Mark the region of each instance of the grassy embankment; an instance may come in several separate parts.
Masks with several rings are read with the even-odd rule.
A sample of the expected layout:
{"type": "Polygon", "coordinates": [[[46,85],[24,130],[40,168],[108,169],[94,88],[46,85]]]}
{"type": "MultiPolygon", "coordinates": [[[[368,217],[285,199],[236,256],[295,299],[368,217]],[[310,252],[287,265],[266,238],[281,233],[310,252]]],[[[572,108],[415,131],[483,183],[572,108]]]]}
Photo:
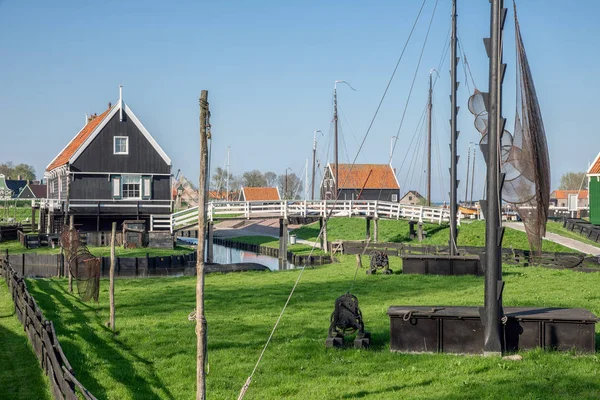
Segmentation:
{"type": "MultiPolygon", "coordinates": [[[[354,286],[355,259],[351,256],[341,256],[339,263],[305,271],[278,329],[255,375],[246,399],[477,399],[518,399],[600,399],[599,356],[539,351],[522,352],[523,361],[517,362],[491,358],[437,354],[398,354],[389,351],[389,320],[385,312],[390,305],[481,305],[483,301],[483,278],[471,276],[383,275],[370,276],[359,270],[354,286]],[[372,347],[369,351],[325,349],[324,343],[335,298],[351,289],[360,301],[366,327],[372,334],[372,347]]],[[[30,290],[47,317],[54,321],[61,344],[79,379],[99,398],[138,399],[194,399],[196,342],[193,324],[186,318],[195,305],[195,278],[171,278],[118,280],[116,286],[116,322],[119,335],[113,336],[104,325],[108,318],[108,281],[102,280],[100,304],[84,304],[66,291],[66,280],[28,280],[30,290]]],[[[213,274],[206,277],[206,312],[208,323],[208,349],[210,369],[207,379],[209,397],[217,399],[235,398],[252,369],[299,272],[293,270],[274,273],[213,274]]],[[[505,267],[504,306],[584,307],[600,315],[600,275],[531,267],[505,267]]]]}
{"type": "Polygon", "coordinates": [[[600,243],[595,242],[590,240],[583,236],[578,233],[570,231],[563,227],[562,223],[552,221],[548,221],[546,228],[547,228],[547,232],[555,233],[568,238],[574,239],[587,244],[600,248],[600,243]]]}
{"type": "Polygon", "coordinates": [[[52,398],[49,388],[49,382],[41,369],[21,324],[14,313],[14,305],[4,279],[0,279],[0,399],[20,399],[24,400],[37,399],[43,400],[52,398]]]}
{"type": "MultiPolygon", "coordinates": [[[[186,254],[195,250],[191,247],[178,245],[173,250],[165,249],[142,248],[132,249],[125,249],[122,247],[116,247],[116,257],[144,257],[148,254],[150,256],[160,256],[179,255],[186,254]]],[[[8,241],[0,243],[0,253],[4,253],[8,248],[9,254],[34,253],[39,254],[60,254],[60,247],[53,248],[51,247],[43,247],[32,249],[28,249],[24,247],[17,241],[8,241]]],[[[94,256],[110,256],[110,247],[87,247],[94,256]]]]}
{"type": "MultiPolygon", "coordinates": [[[[364,240],[366,228],[364,219],[356,218],[333,218],[328,221],[328,241],[343,240],[364,240]]],[[[408,221],[400,220],[379,220],[378,242],[397,242],[419,244],[419,241],[409,239],[409,228],[408,221]]],[[[464,222],[459,228],[458,241],[458,246],[485,246],[485,221],[464,222]]],[[[424,229],[427,233],[427,237],[420,244],[439,245],[447,245],[449,236],[449,225],[424,224],[424,229]]],[[[517,230],[506,228],[503,243],[504,247],[519,249],[529,249],[526,234],[517,230]]],[[[297,229],[293,233],[300,238],[307,240],[315,240],[319,233],[319,223],[314,223],[297,229]]],[[[554,252],[572,252],[575,251],[559,244],[544,240],[543,245],[543,251],[554,252]]]]}

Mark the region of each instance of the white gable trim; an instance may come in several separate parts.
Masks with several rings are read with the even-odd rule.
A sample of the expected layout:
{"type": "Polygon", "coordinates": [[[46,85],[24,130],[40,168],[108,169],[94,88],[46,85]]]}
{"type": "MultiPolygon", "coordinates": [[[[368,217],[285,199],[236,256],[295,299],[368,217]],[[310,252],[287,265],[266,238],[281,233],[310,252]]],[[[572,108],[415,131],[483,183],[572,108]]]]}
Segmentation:
{"type": "MultiPolygon", "coordinates": [[[[91,143],[114,116],[122,108],[121,102],[119,102],[96,128],[85,141],[77,150],[69,160],[70,165],[77,160],[77,159],[91,143]]],[[[169,166],[173,165],[172,164],[170,159],[154,139],[129,107],[123,102],[127,116],[131,119],[143,135],[169,166]]]]}
{"type": "Polygon", "coordinates": [[[161,156],[166,163],[170,166],[172,165],[171,160],[163,150],[154,139],[129,107],[126,103],[125,106],[125,112],[131,119],[146,138],[151,144],[154,148],[161,156]]]}
{"type": "MultiPolygon", "coordinates": [[[[591,171],[592,169],[596,164],[599,161],[600,157],[600,153],[598,153],[598,154],[588,169],[587,174],[587,175],[591,175],[591,171]]],[[[594,175],[596,175],[595,173],[594,175]]]]}
{"type": "MultiPolygon", "coordinates": [[[[392,166],[391,162],[390,161],[389,167],[395,180],[398,187],[397,188],[399,191],[400,189],[400,187],[399,182],[392,166]]],[[[396,189],[395,187],[394,189],[396,189]]]]}
{"type": "Polygon", "coordinates": [[[276,187],[277,192],[278,200],[282,200],[279,190],[279,189],[280,188],[276,187]]]}
{"type": "Polygon", "coordinates": [[[57,158],[62,154],[75,138],[77,138],[81,132],[87,125],[87,122],[78,132],[67,144],[52,160],[47,166],[46,168],[46,172],[50,166],[51,165],[52,165],[57,158]]]}
{"type": "Polygon", "coordinates": [[[108,123],[111,119],[117,112],[120,108],[118,105],[113,107],[113,108],[104,118],[101,122],[95,129],[88,137],[83,144],[79,146],[75,153],[71,156],[69,160],[69,164],[72,164],[83,152],[91,143],[95,139],[99,133],[108,123]]]}

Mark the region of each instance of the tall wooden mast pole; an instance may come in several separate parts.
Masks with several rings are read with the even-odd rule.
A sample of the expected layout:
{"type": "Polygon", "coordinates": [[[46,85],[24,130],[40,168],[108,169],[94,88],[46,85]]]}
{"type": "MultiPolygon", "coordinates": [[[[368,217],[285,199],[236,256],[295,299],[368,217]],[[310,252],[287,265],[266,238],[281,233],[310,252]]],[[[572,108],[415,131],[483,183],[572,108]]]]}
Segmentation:
{"type": "Polygon", "coordinates": [[[459,133],[457,130],[457,114],[458,110],[457,103],[457,91],[458,85],[456,68],[458,61],[456,54],[457,48],[457,23],[456,0],[452,0],[452,24],[450,65],[451,81],[451,118],[450,122],[451,128],[451,141],[450,146],[451,150],[450,183],[450,238],[449,243],[450,255],[455,255],[457,251],[457,189],[458,185],[457,174],[457,165],[458,161],[457,150],[457,141],[459,133]]]}
{"type": "Polygon", "coordinates": [[[197,262],[196,269],[197,276],[196,287],[196,324],[197,346],[197,387],[196,400],[204,400],[206,397],[205,374],[206,347],[206,321],[204,313],[204,269],[205,263],[204,259],[205,251],[206,219],[206,188],[208,161],[208,143],[207,124],[209,115],[208,94],[207,90],[201,90],[200,103],[200,175],[199,179],[198,228],[197,262]]]}
{"type": "Polygon", "coordinates": [[[477,146],[475,145],[473,149],[473,161],[472,165],[471,184],[470,199],[469,204],[472,205],[473,201],[473,196],[474,180],[475,172],[476,154],[477,146]]]}
{"type": "Polygon", "coordinates": [[[337,199],[338,195],[338,189],[339,185],[338,180],[338,123],[337,100],[337,90],[336,88],[337,80],[334,86],[334,146],[334,161],[335,165],[334,172],[334,199],[337,199]]]}
{"type": "Polygon", "coordinates": [[[485,295],[485,303],[483,320],[484,324],[484,355],[502,355],[501,321],[502,313],[502,301],[501,297],[503,284],[501,276],[501,246],[503,230],[500,226],[500,196],[502,180],[500,175],[499,144],[500,135],[504,128],[505,121],[501,115],[501,87],[505,69],[502,63],[502,48],[501,41],[503,25],[506,15],[506,11],[503,7],[503,0],[491,0],[491,40],[486,42],[490,62],[489,67],[488,134],[488,151],[486,213],[485,295]]]}
{"type": "Polygon", "coordinates": [[[321,132],[319,131],[314,131],[313,147],[312,158],[312,181],[311,186],[312,190],[311,195],[311,200],[314,200],[315,186],[315,178],[316,158],[316,145],[317,147],[316,136],[317,132],[321,132]]]}
{"type": "Polygon", "coordinates": [[[465,194],[464,203],[466,204],[468,203],[469,183],[470,185],[469,178],[470,168],[471,150],[471,146],[472,142],[470,142],[468,152],[467,167],[466,183],[465,188],[465,194]]]}
{"type": "Polygon", "coordinates": [[[227,153],[227,168],[226,175],[227,173],[226,180],[226,200],[229,201],[230,183],[230,146],[228,146],[227,153]]]}
{"type": "Polygon", "coordinates": [[[427,205],[430,206],[431,204],[431,157],[432,119],[432,74],[434,70],[432,69],[429,74],[429,86],[428,109],[428,142],[427,181],[427,205]]]}

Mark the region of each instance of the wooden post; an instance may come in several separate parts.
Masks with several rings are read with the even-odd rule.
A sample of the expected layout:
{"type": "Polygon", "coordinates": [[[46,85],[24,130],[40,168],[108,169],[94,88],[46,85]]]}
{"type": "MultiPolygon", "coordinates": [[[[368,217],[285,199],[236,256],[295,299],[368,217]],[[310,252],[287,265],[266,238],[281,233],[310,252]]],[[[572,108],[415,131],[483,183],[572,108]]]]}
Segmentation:
{"type": "Polygon", "coordinates": [[[109,326],[113,333],[115,332],[115,313],[114,290],[114,284],[115,262],[115,244],[117,223],[113,221],[112,226],[111,238],[110,251],[110,259],[109,282],[109,292],[110,314],[110,319],[109,326]]]}
{"type": "Polygon", "coordinates": [[[205,400],[206,396],[205,378],[206,350],[206,320],[204,314],[204,271],[205,263],[204,259],[205,249],[206,217],[206,199],[208,156],[208,132],[207,128],[209,116],[208,91],[202,89],[200,100],[200,167],[198,213],[198,235],[197,260],[196,270],[197,274],[196,289],[196,331],[197,339],[196,378],[197,382],[196,400],[205,400]]]}
{"type": "Polygon", "coordinates": [[[356,260],[357,268],[361,268],[363,267],[362,264],[361,254],[356,254],[356,260]]]}
{"type": "Polygon", "coordinates": [[[74,226],[74,216],[72,215],[70,216],[69,227],[70,236],[69,245],[69,259],[67,264],[68,274],[68,288],[70,293],[73,293],[73,284],[72,279],[73,279],[71,271],[71,262],[73,258],[74,245],[73,242],[75,237],[74,226]]]}
{"type": "Polygon", "coordinates": [[[418,240],[420,242],[422,242],[424,237],[423,232],[423,223],[419,221],[417,230],[418,240]]]}
{"type": "Polygon", "coordinates": [[[209,263],[213,263],[213,239],[214,225],[212,222],[208,222],[207,225],[207,258],[206,262],[209,263]]]}
{"type": "Polygon", "coordinates": [[[365,240],[368,242],[371,236],[371,218],[368,217],[365,219],[366,223],[366,235],[365,240]]]}
{"type": "Polygon", "coordinates": [[[32,232],[36,232],[37,230],[36,224],[35,220],[36,220],[35,216],[36,214],[36,210],[34,206],[31,207],[32,211],[31,222],[31,226],[32,232]]]}
{"type": "Polygon", "coordinates": [[[377,242],[378,240],[378,224],[379,218],[375,217],[377,218],[374,218],[374,242],[377,242]]]}
{"type": "Polygon", "coordinates": [[[327,219],[325,218],[323,218],[322,234],[323,246],[322,244],[322,249],[326,254],[328,251],[327,232],[327,219]]]}

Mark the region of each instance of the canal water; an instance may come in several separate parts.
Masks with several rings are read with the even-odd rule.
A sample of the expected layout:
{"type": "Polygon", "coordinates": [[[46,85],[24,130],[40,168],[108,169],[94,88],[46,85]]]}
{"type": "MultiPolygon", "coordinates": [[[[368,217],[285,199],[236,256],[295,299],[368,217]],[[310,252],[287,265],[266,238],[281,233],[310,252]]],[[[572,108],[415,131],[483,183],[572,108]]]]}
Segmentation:
{"type": "MultiPolygon", "coordinates": [[[[272,271],[286,270],[296,268],[296,266],[287,260],[281,261],[276,258],[270,256],[258,254],[254,252],[232,248],[220,245],[213,244],[213,262],[221,264],[248,263],[257,263],[266,266],[272,271]]],[[[195,238],[180,237],[177,241],[187,244],[197,245],[197,239],[195,238]]]]}

